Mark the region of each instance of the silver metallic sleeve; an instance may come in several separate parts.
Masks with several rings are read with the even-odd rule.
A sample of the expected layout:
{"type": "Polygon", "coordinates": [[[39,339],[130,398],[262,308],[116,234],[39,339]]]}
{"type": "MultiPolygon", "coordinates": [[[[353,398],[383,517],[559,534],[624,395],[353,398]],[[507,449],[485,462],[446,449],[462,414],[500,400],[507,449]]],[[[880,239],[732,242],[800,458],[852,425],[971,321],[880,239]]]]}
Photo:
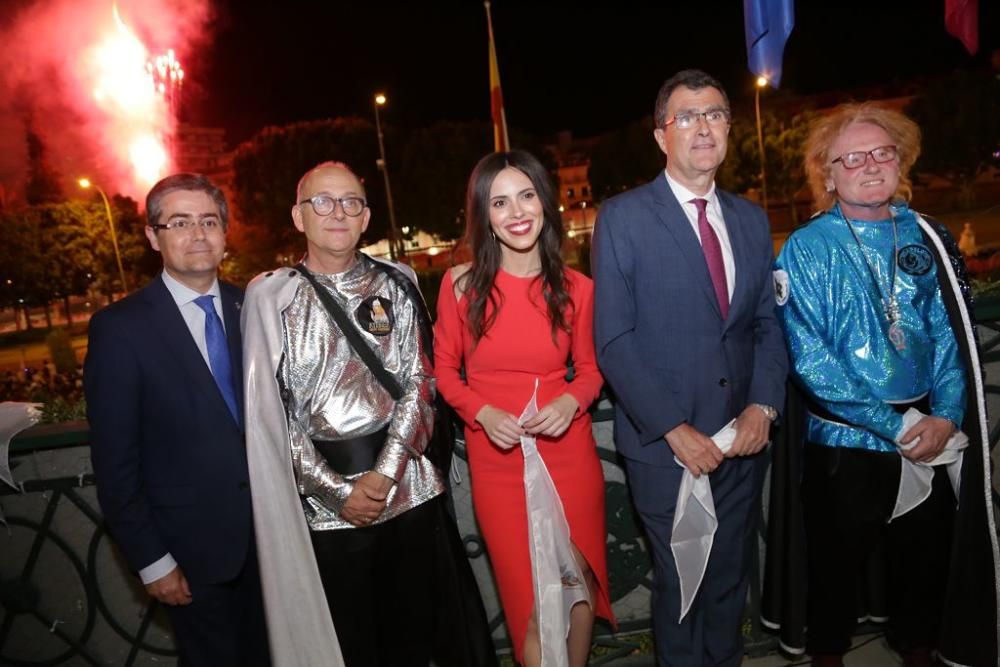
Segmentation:
{"type": "Polygon", "coordinates": [[[386,441],[378,457],[374,470],[397,481],[401,479],[410,456],[421,456],[426,446],[433,426],[434,416],[433,402],[435,385],[433,373],[426,350],[424,351],[413,304],[403,298],[399,303],[406,303],[396,322],[402,325],[395,339],[399,349],[398,359],[405,361],[395,376],[408,379],[403,385],[404,394],[395,404],[386,441]]]}

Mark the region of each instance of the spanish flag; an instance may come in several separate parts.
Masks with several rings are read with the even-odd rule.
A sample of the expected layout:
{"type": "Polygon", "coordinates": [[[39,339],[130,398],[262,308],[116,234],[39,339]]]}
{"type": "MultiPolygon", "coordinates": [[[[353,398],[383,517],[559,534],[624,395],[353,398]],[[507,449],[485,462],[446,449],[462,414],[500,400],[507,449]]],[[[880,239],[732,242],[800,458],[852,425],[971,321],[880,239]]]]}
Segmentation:
{"type": "Polygon", "coordinates": [[[506,152],[510,150],[510,146],[501,88],[499,70],[497,62],[495,45],[490,10],[490,1],[484,2],[487,16],[489,36],[489,63],[490,79],[491,111],[494,129],[495,151],[500,152],[506,152]]]}

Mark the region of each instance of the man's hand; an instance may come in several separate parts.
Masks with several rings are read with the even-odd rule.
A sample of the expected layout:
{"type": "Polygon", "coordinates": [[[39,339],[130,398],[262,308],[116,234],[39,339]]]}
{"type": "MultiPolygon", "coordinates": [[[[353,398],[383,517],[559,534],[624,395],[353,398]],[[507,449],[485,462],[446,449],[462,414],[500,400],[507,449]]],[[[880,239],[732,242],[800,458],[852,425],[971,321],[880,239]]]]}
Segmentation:
{"type": "Polygon", "coordinates": [[[161,603],[173,606],[191,604],[192,598],[187,580],[178,566],[162,577],[145,585],[147,593],[161,603]]]}
{"type": "Polygon", "coordinates": [[[737,433],[732,445],[725,457],[731,457],[752,455],[758,453],[768,442],[771,422],[765,413],[758,407],[754,405],[748,405],[735,421],[734,427],[737,433]]]}
{"type": "Polygon", "coordinates": [[[512,414],[495,408],[489,405],[484,405],[476,416],[476,421],[480,423],[490,440],[502,449],[510,449],[520,444],[520,437],[525,431],[512,414]]]}
{"type": "Polygon", "coordinates": [[[368,526],[378,518],[385,509],[388,492],[392,487],[395,481],[375,471],[369,471],[353,482],[353,490],[341,509],[340,516],[345,520],[357,527],[368,526]]]}
{"type": "Polygon", "coordinates": [[[666,434],[664,438],[678,459],[695,477],[714,471],[724,458],[722,453],[712,440],[686,423],[682,423],[666,434]]]}
{"type": "Polygon", "coordinates": [[[926,463],[932,461],[944,448],[955,429],[954,423],[947,419],[933,416],[924,416],[921,420],[906,432],[900,440],[901,445],[908,445],[919,437],[919,442],[910,449],[901,449],[901,454],[909,460],[926,463]]]}
{"type": "Polygon", "coordinates": [[[523,427],[528,433],[556,438],[562,435],[570,425],[579,406],[577,399],[568,393],[564,393],[545,406],[532,418],[523,424],[523,427]]]}

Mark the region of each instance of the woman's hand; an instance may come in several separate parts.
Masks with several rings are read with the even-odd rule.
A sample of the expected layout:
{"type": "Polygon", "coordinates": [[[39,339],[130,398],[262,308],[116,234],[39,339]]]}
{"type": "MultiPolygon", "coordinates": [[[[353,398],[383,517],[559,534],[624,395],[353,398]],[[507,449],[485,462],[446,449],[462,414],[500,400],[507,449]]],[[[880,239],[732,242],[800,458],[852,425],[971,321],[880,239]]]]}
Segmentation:
{"type": "Polygon", "coordinates": [[[579,407],[577,399],[568,393],[564,393],[539,410],[535,416],[523,424],[524,429],[529,433],[536,435],[541,435],[554,438],[561,436],[568,428],[579,407]]]}
{"type": "Polygon", "coordinates": [[[488,405],[484,405],[476,416],[476,420],[483,428],[490,440],[502,449],[510,449],[520,444],[520,438],[525,432],[515,417],[511,414],[488,405]]]}

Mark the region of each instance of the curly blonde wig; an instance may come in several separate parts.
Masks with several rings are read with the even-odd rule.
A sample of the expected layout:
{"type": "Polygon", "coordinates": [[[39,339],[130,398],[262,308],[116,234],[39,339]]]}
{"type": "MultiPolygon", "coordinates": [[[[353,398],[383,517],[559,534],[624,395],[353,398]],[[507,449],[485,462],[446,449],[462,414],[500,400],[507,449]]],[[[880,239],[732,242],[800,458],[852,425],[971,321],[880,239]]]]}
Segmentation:
{"type": "Polygon", "coordinates": [[[912,196],[912,184],[908,173],[920,154],[920,130],[916,123],[901,113],[870,102],[843,104],[815,120],[805,146],[805,170],[815,205],[822,211],[832,207],[837,199],[835,193],[827,188],[832,166],[831,161],[837,157],[829,154],[830,148],[844,131],[853,124],[868,123],[882,128],[892,139],[897,149],[899,164],[899,183],[895,196],[908,201],[912,196]]]}

